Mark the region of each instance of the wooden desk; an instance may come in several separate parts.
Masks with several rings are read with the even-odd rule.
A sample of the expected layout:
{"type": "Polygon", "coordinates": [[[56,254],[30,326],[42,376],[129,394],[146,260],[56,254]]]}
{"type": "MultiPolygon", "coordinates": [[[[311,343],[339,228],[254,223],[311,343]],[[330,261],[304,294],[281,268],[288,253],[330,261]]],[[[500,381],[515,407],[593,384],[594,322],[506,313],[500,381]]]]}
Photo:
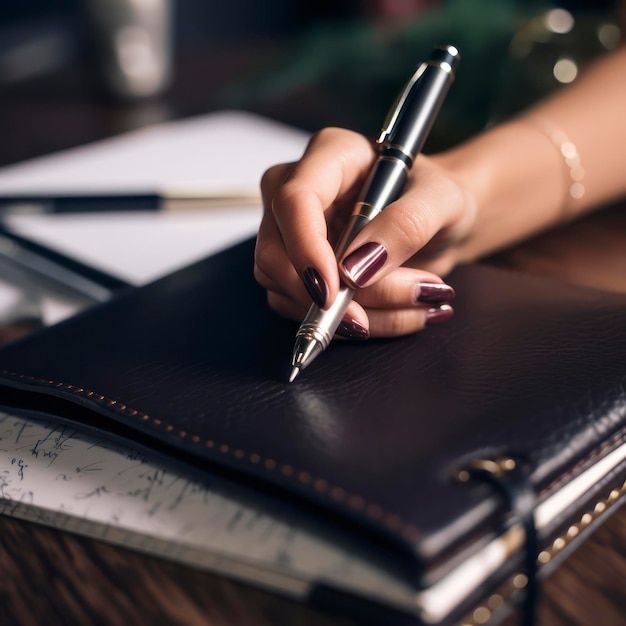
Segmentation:
{"type": "MultiPolygon", "coordinates": [[[[14,519],[0,517],[0,624],[25,626],[67,624],[177,624],[219,626],[276,626],[281,625],[356,626],[356,620],[321,613],[311,608],[198,570],[14,519]]],[[[220,63],[204,64],[200,55],[183,63],[173,93],[159,102],[140,105],[103,105],[84,87],[80,73],[74,70],[9,89],[0,95],[0,118],[5,128],[0,146],[0,163],[7,163],[104,137],[142,124],[146,119],[204,112],[221,106],[214,90],[200,93],[193,88],[201,73],[203,85],[222,84],[234,76],[243,77],[264,63],[273,63],[275,52],[270,45],[265,49],[219,49],[220,63]]],[[[539,623],[543,626],[573,625],[622,626],[626,621],[626,508],[622,508],[547,581],[541,602],[539,623]]],[[[626,208],[617,207],[543,236],[487,261],[495,264],[548,275],[575,283],[626,292],[626,208]]],[[[312,129],[327,122],[303,115],[302,125],[312,129]]]]}

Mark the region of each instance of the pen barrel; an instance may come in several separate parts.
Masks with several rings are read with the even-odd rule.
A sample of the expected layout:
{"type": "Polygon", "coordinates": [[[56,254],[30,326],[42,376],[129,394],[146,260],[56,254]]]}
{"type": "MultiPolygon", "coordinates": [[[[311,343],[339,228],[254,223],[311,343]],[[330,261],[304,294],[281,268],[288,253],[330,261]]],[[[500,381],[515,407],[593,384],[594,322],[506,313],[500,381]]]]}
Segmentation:
{"type": "MultiPolygon", "coordinates": [[[[460,58],[457,50],[452,46],[446,46],[435,50],[430,60],[419,68],[406,86],[385,125],[379,139],[380,153],[362,189],[348,224],[336,248],[337,261],[341,260],[347,248],[361,230],[387,206],[398,198],[402,192],[410,169],[417,155],[422,149],[454,78],[454,74],[460,58]]],[[[297,332],[292,362],[293,370],[291,382],[297,373],[307,367],[330,343],[356,291],[342,284],[337,297],[328,309],[321,309],[313,303],[297,332]]]]}
{"type": "Polygon", "coordinates": [[[384,208],[399,197],[402,192],[407,179],[409,165],[405,160],[389,154],[384,150],[379,157],[375,166],[366,181],[361,195],[362,199],[356,205],[353,214],[360,214],[370,220],[380,213],[384,208]]]}
{"type": "Polygon", "coordinates": [[[454,80],[454,69],[457,65],[438,59],[430,59],[414,87],[408,95],[404,107],[402,116],[397,122],[385,143],[383,148],[399,150],[412,160],[416,157],[423,147],[442,106],[450,87],[454,80]]]}
{"type": "MultiPolygon", "coordinates": [[[[408,167],[406,160],[382,152],[362,188],[361,200],[356,203],[353,213],[336,250],[338,261],[347,247],[365,225],[373,219],[387,206],[399,197],[402,192],[407,179],[408,167]]],[[[298,332],[299,335],[317,333],[314,338],[323,345],[323,350],[327,347],[343,318],[347,307],[355,294],[355,290],[343,284],[336,299],[328,309],[323,310],[314,305],[310,309],[298,332]]]]}
{"type": "Polygon", "coordinates": [[[297,331],[297,337],[302,337],[319,342],[323,351],[328,346],[340,323],[345,313],[346,308],[354,296],[355,290],[346,286],[342,286],[336,298],[332,304],[328,309],[322,309],[313,304],[310,308],[305,318],[297,331]]]}
{"type": "Polygon", "coordinates": [[[375,217],[387,206],[398,198],[402,192],[407,179],[408,167],[406,160],[382,152],[362,188],[359,201],[355,204],[352,215],[336,248],[336,256],[339,261],[347,247],[365,225],[375,217]]]}

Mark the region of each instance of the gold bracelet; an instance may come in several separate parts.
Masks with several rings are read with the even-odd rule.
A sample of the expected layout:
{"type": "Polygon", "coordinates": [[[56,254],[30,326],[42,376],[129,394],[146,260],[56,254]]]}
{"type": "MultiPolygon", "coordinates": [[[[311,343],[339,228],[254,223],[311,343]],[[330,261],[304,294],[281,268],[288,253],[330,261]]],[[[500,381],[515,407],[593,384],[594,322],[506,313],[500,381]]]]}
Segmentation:
{"type": "Polygon", "coordinates": [[[577,147],[568,137],[563,131],[545,119],[532,116],[527,119],[556,147],[563,158],[568,171],[569,181],[568,195],[575,200],[581,199],[585,193],[585,188],[582,181],[584,177],[585,173],[577,147]]]}

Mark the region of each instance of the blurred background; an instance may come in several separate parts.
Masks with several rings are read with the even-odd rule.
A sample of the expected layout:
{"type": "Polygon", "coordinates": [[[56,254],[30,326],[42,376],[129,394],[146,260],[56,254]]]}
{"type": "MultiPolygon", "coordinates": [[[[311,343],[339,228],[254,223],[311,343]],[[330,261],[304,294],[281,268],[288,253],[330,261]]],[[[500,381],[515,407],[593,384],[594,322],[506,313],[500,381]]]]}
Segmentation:
{"type": "Polygon", "coordinates": [[[328,0],[231,0],[224,2],[205,0],[4,0],[0,5],[0,165],[84,143],[155,122],[227,108],[245,108],[311,131],[327,125],[342,125],[375,136],[389,104],[408,75],[436,43],[454,43],[462,52],[462,70],[426,149],[432,151],[458,141],[507,116],[562,83],[573,81],[582,66],[601,51],[615,47],[620,39],[615,0],[546,2],[542,0],[379,0],[332,2],[328,0]]]}

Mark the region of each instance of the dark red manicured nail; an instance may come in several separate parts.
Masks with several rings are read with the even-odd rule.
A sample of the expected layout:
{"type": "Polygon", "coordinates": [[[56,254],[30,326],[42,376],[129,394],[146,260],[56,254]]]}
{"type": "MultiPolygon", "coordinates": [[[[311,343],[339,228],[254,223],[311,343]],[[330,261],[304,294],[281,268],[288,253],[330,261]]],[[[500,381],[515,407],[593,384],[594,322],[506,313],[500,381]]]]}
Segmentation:
{"type": "Polygon", "coordinates": [[[386,248],[382,244],[371,242],[363,245],[345,258],[342,265],[345,273],[350,282],[356,287],[360,287],[367,283],[382,267],[386,261],[388,256],[386,248]]]}
{"type": "Polygon", "coordinates": [[[351,317],[345,316],[339,325],[336,332],[343,337],[350,339],[364,340],[369,338],[369,332],[367,328],[351,317]]]}
{"type": "Polygon", "coordinates": [[[427,303],[432,302],[446,302],[453,299],[455,296],[455,290],[449,285],[441,283],[419,283],[417,290],[417,295],[416,300],[419,302],[423,302],[427,303]]]}
{"type": "Polygon", "coordinates": [[[428,309],[426,313],[426,325],[430,325],[442,323],[448,320],[453,317],[454,311],[452,307],[448,304],[442,304],[442,305],[428,309]]]}
{"type": "Polygon", "coordinates": [[[325,306],[328,293],[328,289],[326,284],[320,273],[313,267],[309,266],[303,271],[302,276],[303,283],[314,303],[321,308],[325,306]]]}

